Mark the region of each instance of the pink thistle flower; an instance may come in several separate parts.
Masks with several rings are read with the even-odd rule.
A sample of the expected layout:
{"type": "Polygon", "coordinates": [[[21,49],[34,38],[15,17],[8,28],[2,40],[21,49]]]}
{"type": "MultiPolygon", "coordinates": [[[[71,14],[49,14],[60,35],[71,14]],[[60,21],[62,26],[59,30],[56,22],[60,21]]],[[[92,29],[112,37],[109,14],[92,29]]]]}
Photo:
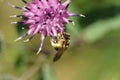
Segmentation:
{"type": "MultiPolygon", "coordinates": [[[[84,18],[84,15],[80,14],[70,13],[67,9],[71,1],[72,0],[66,0],[63,4],[61,0],[33,0],[32,2],[28,2],[24,0],[21,0],[27,5],[23,7],[19,7],[14,5],[9,4],[13,7],[18,9],[23,10],[23,11],[22,15],[18,15],[10,16],[11,17],[18,17],[23,18],[23,22],[21,23],[29,25],[28,28],[29,28],[27,32],[27,33],[20,37],[15,40],[16,41],[17,41],[27,36],[27,35],[31,35],[32,36],[23,42],[27,42],[31,40],[36,34],[40,33],[41,35],[41,42],[40,47],[37,53],[38,54],[42,49],[42,48],[44,41],[45,37],[48,36],[52,37],[57,36],[58,33],[63,32],[64,32],[65,24],[69,23],[73,23],[73,21],[68,19],[70,16],[83,16],[84,18]]],[[[20,23],[18,22],[11,22],[14,23],[20,23]]]]}

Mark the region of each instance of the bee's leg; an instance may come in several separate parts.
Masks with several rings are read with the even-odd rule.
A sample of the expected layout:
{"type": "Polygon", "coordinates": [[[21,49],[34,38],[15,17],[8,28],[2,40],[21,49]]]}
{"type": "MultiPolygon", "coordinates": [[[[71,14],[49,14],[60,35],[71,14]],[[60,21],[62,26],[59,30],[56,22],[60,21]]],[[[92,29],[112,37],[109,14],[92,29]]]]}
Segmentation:
{"type": "Polygon", "coordinates": [[[60,49],[58,48],[53,48],[57,51],[60,49]]]}
{"type": "Polygon", "coordinates": [[[64,51],[62,50],[58,50],[53,59],[54,63],[55,62],[60,59],[64,51]]]}

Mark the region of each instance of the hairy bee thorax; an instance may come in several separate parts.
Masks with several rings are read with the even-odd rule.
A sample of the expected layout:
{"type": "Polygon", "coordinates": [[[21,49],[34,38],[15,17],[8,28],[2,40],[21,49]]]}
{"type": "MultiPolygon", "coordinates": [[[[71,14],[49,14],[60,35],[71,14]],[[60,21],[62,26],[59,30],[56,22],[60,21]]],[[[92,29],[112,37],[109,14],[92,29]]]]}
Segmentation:
{"type": "Polygon", "coordinates": [[[63,32],[59,33],[57,34],[59,35],[52,37],[51,42],[51,44],[57,52],[54,57],[53,61],[57,61],[61,56],[63,53],[68,47],[70,43],[70,34],[65,32],[63,32]]]}

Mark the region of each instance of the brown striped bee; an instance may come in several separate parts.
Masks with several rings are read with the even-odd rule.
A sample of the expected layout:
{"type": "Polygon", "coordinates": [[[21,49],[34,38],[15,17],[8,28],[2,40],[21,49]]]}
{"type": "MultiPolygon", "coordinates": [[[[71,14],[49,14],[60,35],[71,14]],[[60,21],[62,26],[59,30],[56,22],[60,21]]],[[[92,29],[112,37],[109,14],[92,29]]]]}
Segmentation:
{"type": "Polygon", "coordinates": [[[57,33],[59,34],[51,39],[51,44],[57,52],[56,53],[53,60],[54,62],[58,60],[58,58],[59,60],[65,50],[67,49],[70,43],[70,34],[65,32],[60,32],[62,33],[57,33]]]}

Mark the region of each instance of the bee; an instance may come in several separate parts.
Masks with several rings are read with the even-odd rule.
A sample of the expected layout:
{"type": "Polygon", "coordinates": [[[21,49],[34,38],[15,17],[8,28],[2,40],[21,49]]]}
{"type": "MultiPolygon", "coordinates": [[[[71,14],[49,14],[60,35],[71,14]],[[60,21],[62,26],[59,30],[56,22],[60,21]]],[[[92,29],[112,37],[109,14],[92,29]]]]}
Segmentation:
{"type": "Polygon", "coordinates": [[[58,33],[58,35],[53,37],[52,36],[51,43],[51,44],[57,52],[56,53],[53,59],[54,62],[58,60],[59,58],[60,60],[60,58],[64,52],[69,46],[70,42],[70,34],[66,32],[62,32],[58,33]]]}

